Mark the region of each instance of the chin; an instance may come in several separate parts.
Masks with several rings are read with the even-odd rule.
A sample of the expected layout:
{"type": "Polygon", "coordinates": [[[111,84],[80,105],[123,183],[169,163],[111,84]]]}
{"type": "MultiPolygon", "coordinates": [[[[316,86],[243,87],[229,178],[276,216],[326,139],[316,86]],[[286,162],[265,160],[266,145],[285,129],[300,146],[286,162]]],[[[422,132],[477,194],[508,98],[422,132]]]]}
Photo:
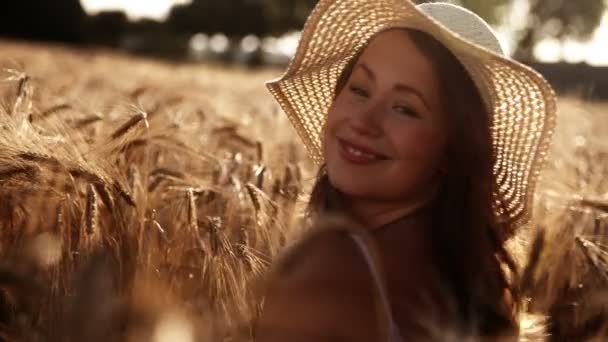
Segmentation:
{"type": "Polygon", "coordinates": [[[329,179],[332,186],[342,193],[349,196],[358,197],[366,197],[374,195],[374,191],[377,187],[377,183],[374,188],[373,184],[367,184],[363,182],[357,182],[351,178],[345,179],[342,177],[332,177],[330,172],[329,179]]]}
{"type": "Polygon", "coordinates": [[[337,150],[337,146],[333,143],[332,147],[334,147],[326,160],[326,168],[331,185],[342,193],[350,196],[361,197],[376,197],[378,190],[378,178],[370,179],[369,173],[355,170],[350,166],[342,161],[337,150]]]}

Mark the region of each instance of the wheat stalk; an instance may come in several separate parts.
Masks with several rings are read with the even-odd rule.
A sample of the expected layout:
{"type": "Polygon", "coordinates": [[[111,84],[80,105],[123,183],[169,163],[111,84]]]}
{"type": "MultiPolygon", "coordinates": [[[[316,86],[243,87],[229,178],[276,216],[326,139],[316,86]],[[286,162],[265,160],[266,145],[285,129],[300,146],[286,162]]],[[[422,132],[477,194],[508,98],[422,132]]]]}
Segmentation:
{"type": "Polygon", "coordinates": [[[581,236],[578,236],[574,239],[577,245],[583,253],[587,260],[590,265],[594,268],[598,275],[601,275],[608,282],[608,261],[607,252],[599,245],[581,236]]]}
{"type": "Polygon", "coordinates": [[[260,212],[261,206],[256,194],[256,190],[254,185],[250,183],[245,183],[245,188],[254,207],[256,214],[260,212]]]}
{"type": "Polygon", "coordinates": [[[585,198],[580,200],[580,205],[589,207],[604,213],[608,214],[608,201],[604,201],[598,198],[598,199],[585,198]]]}
{"type": "Polygon", "coordinates": [[[527,264],[522,273],[521,279],[519,285],[519,289],[520,295],[525,296],[529,294],[532,289],[534,284],[535,276],[538,266],[540,262],[541,256],[545,246],[545,229],[541,228],[536,234],[533,240],[528,258],[527,264]]]}
{"type": "Polygon", "coordinates": [[[96,122],[103,120],[103,118],[96,114],[95,114],[79,119],[74,122],[74,127],[77,129],[82,129],[96,122]]]}
{"type": "Polygon", "coordinates": [[[86,198],[85,215],[85,232],[89,235],[91,235],[98,230],[98,224],[99,212],[97,198],[97,194],[95,188],[91,183],[87,187],[86,198]]]}
{"type": "Polygon", "coordinates": [[[0,169],[0,183],[8,182],[16,178],[20,177],[24,178],[33,182],[39,178],[39,170],[36,166],[32,165],[15,165],[17,166],[12,166],[4,169],[0,169]]]}
{"type": "Polygon", "coordinates": [[[188,221],[189,227],[192,233],[197,234],[199,230],[198,227],[198,217],[197,212],[196,201],[193,188],[189,188],[187,191],[187,201],[188,205],[187,209],[188,215],[188,221]]]}
{"type": "Polygon", "coordinates": [[[253,175],[254,175],[255,179],[255,186],[260,189],[262,189],[264,184],[264,177],[266,170],[266,166],[260,165],[259,165],[255,167],[253,175]]]}
{"type": "Polygon", "coordinates": [[[63,111],[69,110],[73,108],[70,104],[66,103],[62,103],[50,107],[44,110],[38,114],[38,117],[42,119],[48,118],[52,115],[59,113],[63,111]]]}
{"type": "Polygon", "coordinates": [[[139,123],[143,121],[148,127],[147,118],[147,113],[143,111],[139,111],[134,115],[126,122],[112,133],[111,136],[112,139],[117,139],[122,136],[139,123]]]}

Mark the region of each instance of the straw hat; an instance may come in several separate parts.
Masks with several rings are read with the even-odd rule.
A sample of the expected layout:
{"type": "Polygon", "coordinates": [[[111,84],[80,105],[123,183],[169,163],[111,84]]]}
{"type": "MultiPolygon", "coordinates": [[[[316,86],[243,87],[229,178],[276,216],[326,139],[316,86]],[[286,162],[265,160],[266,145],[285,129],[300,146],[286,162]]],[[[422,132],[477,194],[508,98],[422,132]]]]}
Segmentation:
{"type": "Polygon", "coordinates": [[[551,87],[542,76],[530,68],[505,56],[498,40],[489,25],[474,13],[461,7],[445,3],[428,3],[416,6],[408,0],[320,0],[305,24],[296,54],[282,76],[266,83],[269,90],[289,117],[314,162],[318,164],[324,163],[321,148],[321,133],[328,110],[333,100],[333,91],[340,73],[349,61],[376,33],[391,28],[409,28],[426,32],[446,46],[458,59],[469,73],[479,90],[485,104],[492,116],[492,136],[495,158],[494,169],[496,181],[494,206],[497,217],[515,228],[530,220],[535,185],[544,164],[555,124],[556,108],[556,97],[551,87]]]}

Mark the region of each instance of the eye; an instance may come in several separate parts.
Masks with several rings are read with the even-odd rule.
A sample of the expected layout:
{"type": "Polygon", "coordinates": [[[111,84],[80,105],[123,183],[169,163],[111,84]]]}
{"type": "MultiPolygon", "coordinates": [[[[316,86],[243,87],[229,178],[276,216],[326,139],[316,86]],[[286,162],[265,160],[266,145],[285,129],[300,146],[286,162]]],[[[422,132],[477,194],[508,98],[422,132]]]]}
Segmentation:
{"type": "Polygon", "coordinates": [[[393,111],[394,110],[399,113],[409,115],[407,116],[419,117],[418,113],[412,108],[407,106],[397,105],[393,107],[393,111]]]}
{"type": "Polygon", "coordinates": [[[359,87],[355,86],[350,86],[349,89],[351,92],[358,96],[363,97],[368,97],[368,92],[363,89],[359,87]]]}

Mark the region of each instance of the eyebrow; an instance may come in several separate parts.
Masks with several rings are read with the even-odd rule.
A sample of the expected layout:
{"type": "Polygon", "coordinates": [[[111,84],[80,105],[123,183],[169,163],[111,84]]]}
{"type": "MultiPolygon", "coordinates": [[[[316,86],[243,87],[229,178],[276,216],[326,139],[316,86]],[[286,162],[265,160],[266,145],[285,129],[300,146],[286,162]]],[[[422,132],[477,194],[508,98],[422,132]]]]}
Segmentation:
{"type": "MultiPolygon", "coordinates": [[[[399,83],[395,85],[394,89],[401,92],[412,93],[419,97],[428,111],[430,107],[423,94],[417,89],[411,86],[399,83]]],[[[373,81],[377,80],[374,73],[369,66],[362,62],[362,63],[358,64],[358,67],[365,71],[365,72],[373,81]]]]}

